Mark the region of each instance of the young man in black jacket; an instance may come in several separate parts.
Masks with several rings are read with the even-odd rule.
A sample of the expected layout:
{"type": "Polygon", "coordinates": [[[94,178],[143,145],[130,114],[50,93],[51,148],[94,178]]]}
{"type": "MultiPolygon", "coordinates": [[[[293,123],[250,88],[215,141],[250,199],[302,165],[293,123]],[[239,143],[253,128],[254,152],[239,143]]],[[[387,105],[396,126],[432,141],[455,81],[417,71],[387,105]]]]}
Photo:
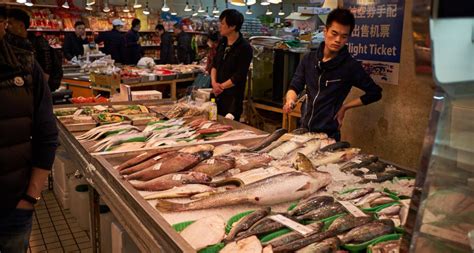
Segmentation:
{"type": "Polygon", "coordinates": [[[365,71],[360,63],[349,54],[346,44],[355,25],[354,15],[348,10],[339,8],[332,11],[328,16],[326,26],[324,30],[325,40],[317,51],[311,52],[304,56],[295,73],[286,96],[286,102],[283,108],[284,112],[288,113],[292,111],[298,96],[306,88],[307,99],[302,107],[302,116],[301,121],[302,127],[314,132],[322,132],[327,133],[329,137],[340,140],[340,131],[345,113],[349,109],[372,103],[381,99],[382,88],[377,85],[365,71]],[[344,103],[344,102],[353,85],[366,93],[362,97],[344,103]]]}
{"type": "Polygon", "coordinates": [[[229,113],[233,115],[235,120],[239,122],[243,109],[243,103],[246,81],[249,68],[253,55],[253,50],[249,43],[245,40],[240,32],[244,19],[243,15],[235,9],[227,9],[221,13],[219,18],[220,22],[220,33],[222,38],[219,44],[215,58],[214,58],[211,70],[211,83],[216,100],[219,115],[225,116],[229,113]]]}
{"type": "Polygon", "coordinates": [[[104,42],[104,47],[101,51],[106,54],[112,56],[110,57],[116,61],[114,62],[120,63],[124,63],[125,43],[125,39],[121,32],[124,25],[123,21],[119,19],[116,19],[111,22],[113,27],[111,31],[101,33],[96,37],[95,42],[98,43],[104,42]]]}
{"type": "Polygon", "coordinates": [[[178,23],[174,25],[174,35],[175,33],[177,43],[176,48],[177,59],[179,64],[191,64],[194,60],[194,55],[193,50],[191,46],[192,40],[191,36],[184,31],[183,28],[182,24],[178,23]]]}
{"type": "Polygon", "coordinates": [[[172,64],[176,62],[175,59],[174,54],[173,39],[171,34],[167,33],[163,25],[161,24],[157,24],[159,25],[156,25],[155,29],[157,33],[160,37],[160,64],[172,64]]]}
{"type": "Polygon", "coordinates": [[[5,8],[0,6],[0,96],[2,100],[0,108],[0,194],[3,198],[0,207],[0,252],[23,253],[27,251],[32,224],[32,217],[34,210],[34,205],[39,199],[46,180],[54,160],[58,134],[52,108],[52,99],[40,66],[34,59],[33,52],[8,44],[5,39],[6,14],[5,8]]]}
{"type": "Polygon", "coordinates": [[[64,43],[63,50],[65,58],[69,61],[74,57],[76,56],[80,56],[84,55],[84,49],[83,45],[85,45],[89,44],[89,42],[86,37],[85,27],[85,23],[81,21],[77,21],[74,25],[75,31],[74,33],[68,34],[66,35],[64,43]]]}
{"type": "Polygon", "coordinates": [[[10,45],[14,45],[21,48],[34,52],[35,59],[36,59],[42,68],[45,74],[45,79],[47,80],[49,87],[52,92],[59,88],[63,75],[62,66],[62,62],[60,54],[54,50],[43,36],[39,34],[38,35],[31,33],[29,35],[27,30],[30,25],[30,18],[28,13],[20,9],[11,9],[8,13],[8,22],[9,24],[6,39],[10,45]]]}

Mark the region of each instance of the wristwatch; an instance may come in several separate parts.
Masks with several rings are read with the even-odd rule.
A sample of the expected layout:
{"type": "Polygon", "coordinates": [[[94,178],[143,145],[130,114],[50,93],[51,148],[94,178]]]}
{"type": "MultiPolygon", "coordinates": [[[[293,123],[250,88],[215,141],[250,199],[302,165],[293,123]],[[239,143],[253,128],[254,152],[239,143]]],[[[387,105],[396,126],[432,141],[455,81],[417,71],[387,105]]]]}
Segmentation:
{"type": "Polygon", "coordinates": [[[35,198],[25,193],[22,197],[22,199],[34,205],[38,203],[38,202],[41,198],[42,197],[37,197],[35,198]]]}

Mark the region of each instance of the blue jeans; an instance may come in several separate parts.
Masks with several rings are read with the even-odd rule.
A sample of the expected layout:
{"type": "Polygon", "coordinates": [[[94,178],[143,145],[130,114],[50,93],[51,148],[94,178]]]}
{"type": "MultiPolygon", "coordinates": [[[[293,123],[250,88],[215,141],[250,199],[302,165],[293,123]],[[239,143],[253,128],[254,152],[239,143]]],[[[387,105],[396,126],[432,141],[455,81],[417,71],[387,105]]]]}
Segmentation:
{"type": "Polygon", "coordinates": [[[30,234],[32,227],[32,217],[34,210],[16,209],[0,216],[0,253],[22,253],[26,252],[28,247],[30,234]]]}

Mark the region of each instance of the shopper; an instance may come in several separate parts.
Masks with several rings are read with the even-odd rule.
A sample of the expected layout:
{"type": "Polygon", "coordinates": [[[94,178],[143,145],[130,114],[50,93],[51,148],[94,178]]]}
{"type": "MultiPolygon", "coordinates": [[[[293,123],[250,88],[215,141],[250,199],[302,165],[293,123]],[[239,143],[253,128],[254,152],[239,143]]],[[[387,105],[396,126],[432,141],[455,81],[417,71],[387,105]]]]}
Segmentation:
{"type": "Polygon", "coordinates": [[[346,44],[355,25],[354,15],[349,10],[339,8],[332,11],[328,16],[324,33],[325,40],[317,51],[311,52],[304,56],[295,73],[286,96],[286,102],[282,110],[287,113],[292,111],[298,95],[306,88],[307,100],[303,106],[301,122],[303,128],[306,128],[313,132],[324,132],[336,140],[340,140],[340,131],[346,111],[350,109],[375,102],[381,99],[382,90],[364,70],[360,63],[349,54],[346,44]],[[366,93],[360,97],[345,103],[344,102],[353,85],[366,93]]]}
{"type": "Polygon", "coordinates": [[[136,65],[142,56],[143,55],[142,50],[142,49],[139,42],[140,38],[139,31],[141,27],[141,22],[140,20],[135,18],[132,21],[131,29],[125,34],[125,56],[123,60],[124,65],[125,64],[132,65],[136,65]]]}
{"type": "Polygon", "coordinates": [[[121,31],[123,28],[124,24],[121,19],[116,19],[112,21],[113,27],[111,31],[101,33],[96,37],[95,42],[98,43],[104,43],[104,47],[102,51],[106,54],[111,56],[117,63],[123,63],[123,59],[125,46],[125,40],[123,35],[122,37],[121,31]]]}
{"type": "Polygon", "coordinates": [[[206,70],[207,73],[210,73],[212,68],[212,63],[217,53],[217,49],[219,42],[219,36],[217,32],[210,32],[208,36],[207,43],[209,50],[207,57],[207,61],[206,70]]]}
{"type": "Polygon", "coordinates": [[[83,45],[87,45],[90,43],[89,42],[86,37],[85,26],[84,22],[80,21],[77,21],[74,25],[75,31],[74,33],[66,34],[63,49],[64,55],[67,60],[70,61],[73,57],[80,56],[84,55],[84,49],[83,45]]]}
{"type": "Polygon", "coordinates": [[[62,62],[60,53],[55,51],[49,44],[47,40],[40,34],[28,33],[27,29],[30,27],[30,18],[27,12],[20,9],[10,9],[8,13],[8,31],[6,39],[9,44],[34,52],[35,59],[38,61],[44,72],[44,76],[48,83],[50,90],[54,91],[59,88],[63,74],[62,67],[62,62]]]}
{"type": "Polygon", "coordinates": [[[219,18],[220,22],[220,34],[223,37],[219,43],[216,56],[213,61],[211,72],[211,82],[217,105],[219,114],[224,116],[229,113],[233,115],[235,120],[239,121],[243,108],[243,103],[246,81],[249,68],[253,55],[252,49],[248,42],[245,40],[240,32],[244,19],[243,15],[238,11],[234,9],[227,9],[221,13],[219,18]]]}
{"type": "Polygon", "coordinates": [[[51,96],[39,64],[35,62],[33,53],[7,43],[5,39],[7,20],[5,8],[0,6],[0,94],[2,101],[0,108],[0,193],[2,200],[0,207],[0,252],[11,253],[23,253],[27,251],[32,224],[32,218],[34,207],[40,196],[53,162],[57,145],[57,131],[55,119],[53,114],[51,96]]]}
{"type": "Polygon", "coordinates": [[[191,64],[194,60],[194,55],[193,50],[191,46],[191,43],[192,39],[190,35],[185,32],[184,32],[182,24],[178,23],[174,25],[174,33],[176,37],[177,43],[177,49],[176,47],[177,55],[177,59],[179,64],[191,64]]]}
{"type": "Polygon", "coordinates": [[[157,33],[160,37],[160,59],[159,63],[162,64],[172,64],[176,62],[174,58],[174,54],[173,39],[171,34],[167,33],[163,25],[161,24],[157,24],[159,25],[156,25],[155,29],[157,33]]]}

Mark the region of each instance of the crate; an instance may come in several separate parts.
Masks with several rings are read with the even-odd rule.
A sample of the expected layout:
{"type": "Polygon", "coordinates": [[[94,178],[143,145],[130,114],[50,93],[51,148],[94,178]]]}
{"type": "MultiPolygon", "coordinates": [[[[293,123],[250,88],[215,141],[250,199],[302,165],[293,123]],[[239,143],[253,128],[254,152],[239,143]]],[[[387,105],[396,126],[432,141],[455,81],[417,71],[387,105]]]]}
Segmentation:
{"type": "Polygon", "coordinates": [[[90,79],[93,84],[98,87],[107,88],[114,88],[119,87],[120,83],[120,77],[118,74],[108,75],[103,74],[91,73],[90,75],[90,79]]]}
{"type": "Polygon", "coordinates": [[[170,74],[172,75],[159,75],[157,76],[158,80],[163,81],[168,81],[176,79],[178,77],[174,74],[170,74]]]}
{"type": "Polygon", "coordinates": [[[137,77],[135,78],[131,78],[121,79],[121,83],[124,84],[129,84],[140,83],[142,79],[141,77],[137,77]]]}
{"type": "Polygon", "coordinates": [[[156,81],[157,80],[157,76],[155,75],[142,75],[141,78],[141,83],[152,82],[156,81]]]}

